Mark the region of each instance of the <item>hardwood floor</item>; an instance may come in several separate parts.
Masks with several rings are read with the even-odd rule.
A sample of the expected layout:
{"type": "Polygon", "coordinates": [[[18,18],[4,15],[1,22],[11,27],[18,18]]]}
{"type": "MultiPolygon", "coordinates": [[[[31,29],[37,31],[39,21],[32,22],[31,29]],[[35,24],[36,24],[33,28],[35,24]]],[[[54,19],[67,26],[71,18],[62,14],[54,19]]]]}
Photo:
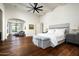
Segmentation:
{"type": "Polygon", "coordinates": [[[16,37],[18,38],[12,37],[14,38],[10,38],[5,41],[6,42],[0,43],[0,56],[79,56],[79,46],[70,44],[66,44],[64,43],[54,48],[50,47],[45,49],[42,49],[36,46],[32,43],[32,37],[16,37]]]}

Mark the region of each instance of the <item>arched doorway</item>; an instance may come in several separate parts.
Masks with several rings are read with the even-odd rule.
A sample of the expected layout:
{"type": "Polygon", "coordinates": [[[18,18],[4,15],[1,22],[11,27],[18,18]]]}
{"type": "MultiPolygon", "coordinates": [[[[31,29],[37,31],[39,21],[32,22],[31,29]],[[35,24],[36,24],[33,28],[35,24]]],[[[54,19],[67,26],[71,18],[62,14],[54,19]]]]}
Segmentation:
{"type": "Polygon", "coordinates": [[[2,10],[0,8],[0,41],[2,41],[2,10]]]}
{"type": "Polygon", "coordinates": [[[10,34],[14,34],[20,31],[24,31],[23,30],[24,21],[20,19],[14,18],[10,19],[9,19],[7,23],[7,33],[10,34]]]}

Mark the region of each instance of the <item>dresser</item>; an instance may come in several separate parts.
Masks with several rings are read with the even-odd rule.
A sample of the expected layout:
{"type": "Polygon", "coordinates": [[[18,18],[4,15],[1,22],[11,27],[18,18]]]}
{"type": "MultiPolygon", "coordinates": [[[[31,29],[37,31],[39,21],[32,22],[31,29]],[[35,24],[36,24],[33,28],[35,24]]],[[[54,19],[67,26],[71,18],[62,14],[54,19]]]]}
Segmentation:
{"type": "Polygon", "coordinates": [[[66,37],[65,42],[68,43],[79,44],[79,34],[67,34],[66,37]]]}

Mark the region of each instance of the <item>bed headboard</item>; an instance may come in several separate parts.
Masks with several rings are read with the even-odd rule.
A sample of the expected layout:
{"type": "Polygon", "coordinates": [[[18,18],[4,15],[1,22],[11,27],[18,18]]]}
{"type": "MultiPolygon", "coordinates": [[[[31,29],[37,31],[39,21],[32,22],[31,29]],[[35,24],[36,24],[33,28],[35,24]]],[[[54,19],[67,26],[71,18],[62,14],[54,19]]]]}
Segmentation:
{"type": "Polygon", "coordinates": [[[70,24],[68,23],[64,23],[66,24],[61,24],[51,25],[50,24],[49,29],[58,29],[65,28],[66,30],[66,34],[68,34],[70,29],[70,24]]]}

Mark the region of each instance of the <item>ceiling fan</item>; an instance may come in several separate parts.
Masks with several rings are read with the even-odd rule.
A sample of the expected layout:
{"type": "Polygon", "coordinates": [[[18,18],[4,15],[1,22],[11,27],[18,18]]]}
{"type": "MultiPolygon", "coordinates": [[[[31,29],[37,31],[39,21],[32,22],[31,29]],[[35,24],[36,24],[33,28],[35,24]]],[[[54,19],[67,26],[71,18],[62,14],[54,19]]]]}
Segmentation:
{"type": "Polygon", "coordinates": [[[27,11],[33,11],[34,14],[36,10],[37,13],[39,13],[39,11],[43,11],[43,9],[40,9],[44,6],[38,6],[38,3],[32,3],[34,4],[29,3],[30,6],[26,8],[30,8],[31,9],[27,11]]]}

